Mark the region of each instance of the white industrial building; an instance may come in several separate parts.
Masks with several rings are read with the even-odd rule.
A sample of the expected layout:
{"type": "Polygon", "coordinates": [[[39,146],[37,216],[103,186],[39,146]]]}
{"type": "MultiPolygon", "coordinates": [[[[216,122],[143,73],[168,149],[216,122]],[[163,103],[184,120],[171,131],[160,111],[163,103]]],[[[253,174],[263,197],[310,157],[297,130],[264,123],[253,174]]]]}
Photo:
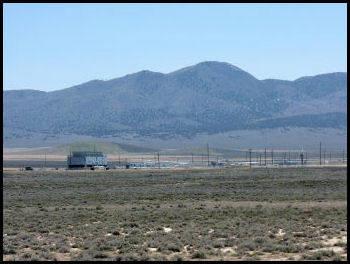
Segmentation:
{"type": "Polygon", "coordinates": [[[107,156],[100,152],[80,151],[76,151],[71,153],[71,154],[67,156],[67,162],[68,168],[82,168],[86,167],[103,166],[107,167],[107,156]]]}

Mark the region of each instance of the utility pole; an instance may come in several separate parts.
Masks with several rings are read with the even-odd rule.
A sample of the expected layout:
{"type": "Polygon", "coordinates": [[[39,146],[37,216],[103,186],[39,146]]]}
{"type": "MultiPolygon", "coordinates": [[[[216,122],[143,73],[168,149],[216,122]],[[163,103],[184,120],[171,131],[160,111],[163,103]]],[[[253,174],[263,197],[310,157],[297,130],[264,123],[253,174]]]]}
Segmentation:
{"type": "Polygon", "coordinates": [[[209,155],[209,145],[207,142],[207,164],[209,168],[209,158],[210,160],[209,155]]]}
{"type": "Polygon", "coordinates": [[[303,152],[301,152],[300,157],[301,161],[301,165],[305,164],[304,163],[303,156],[303,152]]]}
{"type": "Polygon", "coordinates": [[[160,165],[159,152],[157,153],[158,155],[157,154],[158,157],[158,169],[160,169],[160,165]]]}
{"type": "Polygon", "coordinates": [[[194,163],[193,158],[193,153],[191,153],[191,162],[193,166],[193,161],[194,163]]]}
{"type": "Polygon", "coordinates": [[[45,152],[45,156],[44,165],[45,170],[46,168],[46,150],[45,152]]]}
{"type": "Polygon", "coordinates": [[[261,166],[261,153],[259,153],[259,166],[261,166]]]}
{"type": "Polygon", "coordinates": [[[307,152],[305,152],[305,164],[307,164],[307,152]]]}
{"type": "Polygon", "coordinates": [[[69,159],[67,161],[68,165],[67,163],[68,167],[71,162],[72,155],[71,146],[69,146],[70,156],[69,154],[69,159]]]}
{"type": "Polygon", "coordinates": [[[321,166],[322,164],[322,157],[321,155],[322,151],[321,153],[322,147],[322,143],[320,142],[319,152],[320,164],[321,166]]]}
{"type": "Polygon", "coordinates": [[[266,161],[267,155],[266,149],[265,147],[264,155],[265,163],[265,167],[267,164],[267,159],[266,161]]]}
{"type": "Polygon", "coordinates": [[[249,149],[249,165],[251,169],[251,149],[249,149]]]}
{"type": "Polygon", "coordinates": [[[326,150],[324,150],[324,163],[325,165],[326,157],[326,150]]]}
{"type": "Polygon", "coordinates": [[[274,153],[272,148],[271,154],[272,166],[274,163],[274,159],[273,155],[274,153]]]}

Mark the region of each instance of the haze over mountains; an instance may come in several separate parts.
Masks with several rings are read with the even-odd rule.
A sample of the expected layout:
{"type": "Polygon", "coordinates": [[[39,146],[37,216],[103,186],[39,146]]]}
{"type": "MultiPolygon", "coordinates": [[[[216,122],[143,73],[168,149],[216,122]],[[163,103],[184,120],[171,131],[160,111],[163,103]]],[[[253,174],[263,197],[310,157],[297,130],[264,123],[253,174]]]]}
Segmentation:
{"type": "MultiPolygon", "coordinates": [[[[16,90],[4,91],[4,145],[10,147],[51,145],[61,137],[71,138],[108,138],[114,141],[143,144],[149,146],[158,142],[167,146],[167,142],[174,142],[168,146],[177,145],[174,140],[200,143],[197,138],[206,135],[208,141],[221,138],[220,144],[225,145],[225,138],[229,141],[239,132],[244,134],[254,132],[256,137],[261,133],[271,132],[270,144],[273,144],[275,135],[284,131],[290,131],[296,138],[299,133],[308,133],[308,137],[299,136],[299,142],[292,142],[293,135],[286,136],[285,144],[305,144],[310,143],[309,139],[316,140],[314,134],[334,134],[333,140],[338,140],[339,145],[346,143],[347,93],[347,73],[339,72],[300,78],[294,81],[288,81],[272,79],[259,80],[250,74],[228,63],[211,61],[184,68],[168,74],[147,71],[143,71],[106,81],[95,80],[65,89],[51,92],[45,92],[33,90],[16,90]],[[224,137],[216,135],[228,135],[224,137]]],[[[259,138],[254,138],[251,142],[259,142],[259,138]]]]}

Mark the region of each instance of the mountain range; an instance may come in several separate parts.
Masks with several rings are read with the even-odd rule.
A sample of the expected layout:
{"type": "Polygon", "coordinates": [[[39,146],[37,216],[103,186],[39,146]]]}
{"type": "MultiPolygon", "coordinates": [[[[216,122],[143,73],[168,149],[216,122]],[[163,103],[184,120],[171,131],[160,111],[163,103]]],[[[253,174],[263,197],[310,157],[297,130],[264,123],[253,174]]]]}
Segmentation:
{"type": "Polygon", "coordinates": [[[34,90],[8,90],[3,92],[3,110],[4,141],[5,145],[17,139],[24,138],[30,141],[34,134],[49,135],[53,137],[60,135],[70,135],[100,138],[110,137],[115,138],[130,135],[137,137],[167,140],[179,137],[189,140],[201,134],[213,135],[233,131],[243,131],[285,128],[336,129],[346,132],[347,118],[347,72],[338,72],[304,77],[291,81],[272,79],[260,80],[242,69],[224,62],[207,61],[166,74],[148,71],[142,71],[106,81],[94,80],[65,89],[49,92],[34,90]]]}

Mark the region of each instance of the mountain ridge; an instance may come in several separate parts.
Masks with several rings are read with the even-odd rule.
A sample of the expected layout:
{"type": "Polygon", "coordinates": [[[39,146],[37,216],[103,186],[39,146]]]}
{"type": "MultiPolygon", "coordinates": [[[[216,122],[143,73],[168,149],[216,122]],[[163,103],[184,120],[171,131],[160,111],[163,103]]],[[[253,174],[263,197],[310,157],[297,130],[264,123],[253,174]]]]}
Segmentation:
{"type": "Polygon", "coordinates": [[[257,78],[253,75],[236,66],[226,62],[212,61],[204,61],[198,63],[194,65],[184,67],[180,69],[172,71],[168,73],[164,73],[155,71],[147,70],[141,70],[137,72],[128,74],[118,77],[110,79],[105,80],[99,79],[94,79],[89,81],[83,82],[79,84],[64,88],[56,90],[50,91],[45,91],[34,89],[15,89],[3,90],[7,92],[12,91],[36,91],[48,93],[59,91],[72,88],[78,86],[88,84],[92,82],[108,82],[131,76],[140,74],[141,73],[147,73],[161,75],[167,75],[180,72],[181,71],[205,64],[219,64],[226,65],[230,67],[239,71],[247,73],[256,79],[260,81],[273,81],[292,82],[304,79],[316,77],[324,75],[345,74],[347,74],[347,72],[341,72],[339,71],[327,73],[322,73],[313,75],[303,76],[297,78],[293,80],[286,80],[273,78],[259,79],[257,78]]]}
{"type": "Polygon", "coordinates": [[[177,135],[190,138],[199,133],[212,134],[244,129],[259,129],[270,125],[262,124],[259,120],[269,120],[274,127],[301,127],[324,128],[333,124],[342,129],[346,127],[347,73],[339,72],[301,77],[293,81],[273,79],[259,80],[249,73],[233,65],[223,62],[206,61],[165,74],[145,70],[108,80],[93,80],[64,89],[48,92],[33,90],[12,90],[4,91],[4,126],[10,134],[4,135],[4,140],[11,137],[11,129],[19,129],[41,133],[61,134],[65,133],[100,137],[112,135],[117,137],[122,134],[131,133],[142,136],[170,138],[177,135]]]}

